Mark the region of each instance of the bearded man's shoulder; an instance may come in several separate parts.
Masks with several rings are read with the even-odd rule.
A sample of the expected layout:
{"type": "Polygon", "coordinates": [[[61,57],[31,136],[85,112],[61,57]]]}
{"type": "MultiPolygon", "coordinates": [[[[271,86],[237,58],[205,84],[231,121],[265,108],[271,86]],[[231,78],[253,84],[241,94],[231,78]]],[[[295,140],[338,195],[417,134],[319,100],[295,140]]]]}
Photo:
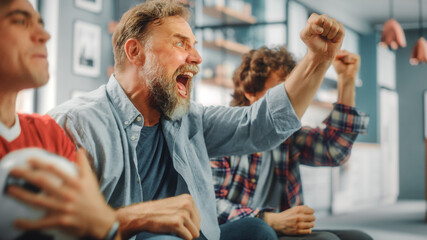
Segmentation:
{"type": "Polygon", "coordinates": [[[58,121],[60,119],[64,118],[68,118],[79,119],[79,121],[94,121],[98,119],[96,118],[101,118],[110,112],[110,105],[107,94],[106,95],[105,87],[101,86],[101,87],[95,90],[81,95],[77,97],[71,99],[56,107],[47,113],[53,118],[58,121]]]}

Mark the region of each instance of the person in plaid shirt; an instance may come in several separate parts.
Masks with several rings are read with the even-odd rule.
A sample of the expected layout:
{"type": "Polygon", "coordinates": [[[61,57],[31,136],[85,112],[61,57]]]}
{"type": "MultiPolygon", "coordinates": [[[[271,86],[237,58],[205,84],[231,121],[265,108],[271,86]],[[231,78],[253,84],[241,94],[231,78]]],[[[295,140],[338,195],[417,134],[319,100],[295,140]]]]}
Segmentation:
{"type": "MultiPolygon", "coordinates": [[[[359,133],[366,133],[369,117],[355,108],[355,80],[360,64],[360,55],[341,50],[334,60],[333,65],[338,75],[338,100],[334,105],[331,114],[322,122],[327,126],[323,128],[315,128],[303,127],[283,143],[270,151],[241,156],[228,156],[211,159],[211,164],[216,197],[218,220],[220,224],[247,217],[259,217],[263,219],[277,232],[281,239],[373,239],[362,231],[350,230],[328,230],[322,231],[316,230],[312,231],[315,219],[314,210],[303,204],[303,194],[300,175],[299,164],[303,164],[311,166],[340,166],[348,159],[354,141],[359,133]]],[[[248,106],[264,96],[268,89],[284,81],[295,66],[295,62],[285,48],[271,49],[262,46],[260,49],[251,51],[242,57],[243,62],[234,74],[233,79],[235,88],[231,105],[236,106],[248,106]]]]}

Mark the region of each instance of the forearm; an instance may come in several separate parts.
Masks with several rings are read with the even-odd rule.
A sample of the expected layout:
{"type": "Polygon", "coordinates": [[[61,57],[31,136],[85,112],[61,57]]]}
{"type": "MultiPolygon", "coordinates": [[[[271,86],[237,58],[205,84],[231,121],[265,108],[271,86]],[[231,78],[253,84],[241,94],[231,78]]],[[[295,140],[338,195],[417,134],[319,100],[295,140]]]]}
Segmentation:
{"type": "Polygon", "coordinates": [[[273,222],[274,224],[274,215],[276,215],[276,213],[270,212],[266,212],[265,211],[264,216],[263,220],[270,226],[272,227],[274,226],[273,222]]]}
{"type": "Polygon", "coordinates": [[[308,52],[302,60],[295,68],[288,78],[285,83],[286,90],[289,98],[294,109],[298,117],[301,118],[309,104],[310,104],[324,77],[325,73],[330,65],[333,59],[325,59],[320,56],[308,52]]]}
{"type": "Polygon", "coordinates": [[[117,209],[116,212],[118,220],[120,224],[120,228],[119,228],[122,238],[123,239],[127,239],[140,232],[143,232],[146,227],[146,221],[144,221],[143,212],[141,214],[141,210],[139,204],[135,204],[133,205],[117,209]]]}
{"type": "Polygon", "coordinates": [[[200,233],[200,216],[193,199],[190,194],[183,194],[178,196],[166,198],[159,200],[148,201],[139,203],[116,210],[119,222],[120,222],[120,230],[124,239],[126,239],[141,232],[145,232],[175,234],[184,239],[190,239],[198,238],[200,233]]]}
{"type": "Polygon", "coordinates": [[[338,76],[338,82],[337,86],[338,90],[338,96],[337,103],[346,105],[354,107],[355,105],[355,82],[353,77],[348,76],[344,76],[340,74],[338,76]]]}

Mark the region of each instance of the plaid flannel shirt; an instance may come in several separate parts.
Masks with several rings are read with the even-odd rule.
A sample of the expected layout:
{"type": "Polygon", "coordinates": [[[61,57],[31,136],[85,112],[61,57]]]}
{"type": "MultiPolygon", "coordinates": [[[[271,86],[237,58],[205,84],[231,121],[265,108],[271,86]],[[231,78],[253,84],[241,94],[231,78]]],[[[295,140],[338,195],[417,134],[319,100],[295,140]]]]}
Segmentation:
{"type": "MultiPolygon", "coordinates": [[[[352,146],[359,133],[366,133],[369,120],[368,116],[352,107],[340,104],[334,104],[334,108],[328,117],[323,122],[326,126],[322,128],[315,128],[303,127],[279,146],[272,150],[272,155],[274,171],[278,181],[273,184],[282,184],[282,190],[279,210],[283,211],[294,206],[303,204],[303,194],[300,176],[299,164],[314,166],[338,166],[342,164],[349,158],[352,146]]],[[[213,173],[213,179],[216,197],[218,220],[220,224],[249,216],[254,217],[260,211],[274,211],[275,209],[259,207],[254,209],[248,206],[254,195],[258,180],[262,158],[262,152],[243,156],[229,156],[211,159],[211,165],[213,173]]]]}

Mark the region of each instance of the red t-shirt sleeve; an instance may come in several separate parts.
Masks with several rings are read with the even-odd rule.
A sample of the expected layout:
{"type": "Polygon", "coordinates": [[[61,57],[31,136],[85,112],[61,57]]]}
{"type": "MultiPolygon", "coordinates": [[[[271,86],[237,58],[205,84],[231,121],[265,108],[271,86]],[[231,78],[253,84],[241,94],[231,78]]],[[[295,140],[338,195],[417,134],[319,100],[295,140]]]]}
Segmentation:
{"type": "Polygon", "coordinates": [[[58,151],[56,154],[60,155],[74,162],[76,159],[76,146],[66,134],[64,130],[49,116],[47,115],[42,116],[45,117],[46,121],[45,125],[49,126],[51,128],[52,134],[55,134],[52,137],[53,140],[56,140],[56,147],[58,151]]]}
{"type": "Polygon", "coordinates": [[[27,115],[29,122],[34,121],[32,123],[36,129],[37,133],[42,141],[43,148],[48,151],[53,153],[64,157],[74,162],[76,159],[76,146],[66,134],[64,130],[48,115],[36,115],[27,115]]]}

